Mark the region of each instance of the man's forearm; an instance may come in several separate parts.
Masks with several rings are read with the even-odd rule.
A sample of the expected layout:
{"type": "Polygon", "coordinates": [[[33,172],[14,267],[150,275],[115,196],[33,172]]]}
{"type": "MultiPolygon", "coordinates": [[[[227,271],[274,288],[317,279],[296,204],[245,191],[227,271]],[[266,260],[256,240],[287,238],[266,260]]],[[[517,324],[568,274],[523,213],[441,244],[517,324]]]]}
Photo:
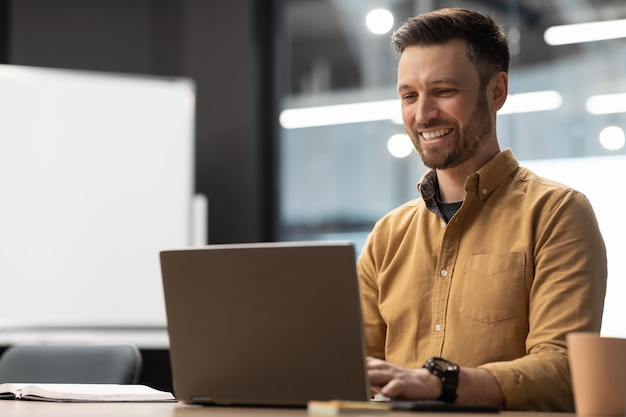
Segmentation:
{"type": "Polygon", "coordinates": [[[503,408],[505,407],[505,400],[500,386],[497,380],[491,373],[484,369],[478,368],[469,368],[461,367],[457,392],[456,404],[471,404],[494,405],[503,408]]]}

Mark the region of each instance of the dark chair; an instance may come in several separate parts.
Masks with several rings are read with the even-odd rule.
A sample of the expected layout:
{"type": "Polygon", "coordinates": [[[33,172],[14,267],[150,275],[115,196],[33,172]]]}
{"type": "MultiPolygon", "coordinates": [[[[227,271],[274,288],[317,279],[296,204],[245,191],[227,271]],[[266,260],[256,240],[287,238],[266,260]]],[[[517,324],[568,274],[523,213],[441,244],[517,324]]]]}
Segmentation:
{"type": "Polygon", "coordinates": [[[74,345],[70,346],[62,345],[19,345],[8,348],[0,358],[0,383],[9,382],[24,383],[28,382],[39,383],[91,383],[134,384],[138,383],[142,365],[142,357],[137,347],[133,345],[74,345]]]}

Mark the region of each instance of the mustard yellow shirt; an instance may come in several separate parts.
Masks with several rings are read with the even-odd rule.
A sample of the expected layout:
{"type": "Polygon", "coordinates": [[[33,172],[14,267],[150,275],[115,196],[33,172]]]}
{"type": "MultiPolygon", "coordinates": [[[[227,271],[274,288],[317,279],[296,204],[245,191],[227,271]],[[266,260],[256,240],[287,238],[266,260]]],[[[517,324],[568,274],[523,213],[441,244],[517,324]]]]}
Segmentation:
{"type": "Polygon", "coordinates": [[[406,367],[418,368],[431,356],[440,356],[466,367],[483,367],[493,374],[500,383],[508,409],[558,411],[570,411],[574,409],[567,355],[566,334],[572,331],[600,331],[607,276],[605,247],[592,207],[584,195],[568,187],[539,177],[520,166],[508,148],[467,179],[463,205],[447,224],[435,211],[436,175],[433,171],[426,173],[418,185],[422,197],[400,206],[378,221],[368,238],[358,263],[364,322],[369,354],[406,367]]]}

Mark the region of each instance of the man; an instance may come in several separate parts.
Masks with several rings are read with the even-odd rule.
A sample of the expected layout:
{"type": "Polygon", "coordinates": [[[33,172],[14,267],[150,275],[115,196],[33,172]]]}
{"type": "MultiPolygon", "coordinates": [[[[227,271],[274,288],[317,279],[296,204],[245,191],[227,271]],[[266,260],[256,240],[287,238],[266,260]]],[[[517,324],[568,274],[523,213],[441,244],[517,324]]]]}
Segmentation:
{"type": "Polygon", "coordinates": [[[412,399],[435,399],[462,404],[493,404],[507,409],[573,411],[573,405],[565,334],[574,331],[600,331],[607,275],[605,248],[592,207],[582,194],[563,185],[543,179],[519,165],[509,149],[500,151],[496,133],[496,113],[507,99],[509,55],[505,33],[490,17],[463,9],[443,9],[409,19],[392,37],[399,54],[398,85],[404,125],[425,165],[430,168],[417,185],[422,197],[398,207],[380,220],[371,232],[358,264],[364,321],[368,346],[368,372],[373,387],[386,397],[412,399]]]}

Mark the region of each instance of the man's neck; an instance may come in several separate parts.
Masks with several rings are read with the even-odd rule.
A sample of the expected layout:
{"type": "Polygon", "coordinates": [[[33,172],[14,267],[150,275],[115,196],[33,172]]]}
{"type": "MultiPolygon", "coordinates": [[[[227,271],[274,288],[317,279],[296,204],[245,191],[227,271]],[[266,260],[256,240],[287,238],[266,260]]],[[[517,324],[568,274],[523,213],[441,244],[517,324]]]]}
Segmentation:
{"type": "Polygon", "coordinates": [[[464,187],[467,176],[461,177],[457,177],[451,174],[450,170],[437,170],[437,179],[439,191],[439,198],[441,202],[448,203],[463,201],[465,196],[465,192],[464,187]]]}
{"type": "Polygon", "coordinates": [[[482,157],[476,157],[450,169],[437,170],[437,175],[439,190],[439,197],[441,202],[448,203],[463,201],[465,198],[465,185],[467,178],[481,168],[500,152],[499,147],[495,147],[489,152],[484,152],[482,157]]]}

